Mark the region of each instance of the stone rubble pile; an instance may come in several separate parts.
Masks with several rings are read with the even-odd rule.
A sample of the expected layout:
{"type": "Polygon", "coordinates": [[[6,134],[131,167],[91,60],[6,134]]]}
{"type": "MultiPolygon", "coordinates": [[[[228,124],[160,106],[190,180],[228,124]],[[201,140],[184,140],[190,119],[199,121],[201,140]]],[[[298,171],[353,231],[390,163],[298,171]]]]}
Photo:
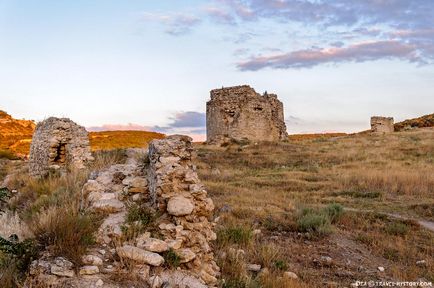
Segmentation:
{"type": "Polygon", "coordinates": [[[175,135],[162,140],[151,141],[148,153],[143,161],[143,150],[141,157],[134,155],[129,156],[126,164],[117,164],[97,173],[92,173],[92,177],[82,188],[85,209],[103,213],[105,217],[96,234],[96,243],[82,259],[82,266],[73,268],[69,265],[59,273],[53,273],[56,269],[48,269],[56,264],[58,259],[49,256],[33,262],[32,267],[43,267],[47,269],[33,269],[35,276],[49,278],[51,282],[66,284],[75,283],[76,287],[112,287],[120,287],[110,276],[114,273],[131,273],[152,287],[188,287],[193,288],[216,287],[219,268],[214,260],[214,255],[209,242],[215,240],[217,235],[213,232],[214,223],[208,220],[215,206],[199,180],[191,160],[192,146],[190,137],[175,135]],[[124,234],[131,224],[126,222],[129,209],[134,203],[148,207],[155,217],[153,225],[132,238],[124,234]],[[179,266],[175,268],[168,265],[166,257],[170,253],[179,259],[179,266]]]}

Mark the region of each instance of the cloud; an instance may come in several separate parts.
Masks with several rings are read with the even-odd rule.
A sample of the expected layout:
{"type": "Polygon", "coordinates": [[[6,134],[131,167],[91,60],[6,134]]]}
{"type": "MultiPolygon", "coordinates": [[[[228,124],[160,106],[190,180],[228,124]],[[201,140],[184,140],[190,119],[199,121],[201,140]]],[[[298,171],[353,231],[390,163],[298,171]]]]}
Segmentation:
{"type": "Polygon", "coordinates": [[[385,58],[390,59],[394,58],[403,59],[412,62],[423,62],[419,56],[417,47],[397,41],[390,40],[388,41],[381,41],[361,43],[339,48],[335,47],[331,48],[299,50],[287,53],[268,56],[262,56],[252,57],[246,61],[238,64],[238,68],[243,71],[256,71],[267,67],[276,69],[299,68],[309,68],[320,64],[327,63],[356,62],[360,62],[371,61],[385,58]]]}
{"type": "Polygon", "coordinates": [[[182,13],[175,13],[163,14],[151,13],[147,12],[143,14],[143,20],[157,22],[164,25],[166,27],[165,30],[166,33],[174,36],[184,35],[192,31],[192,28],[196,26],[201,23],[201,20],[196,16],[192,14],[182,13]]]}
{"type": "Polygon", "coordinates": [[[309,0],[217,0],[220,4],[231,8],[234,13],[240,20],[251,21],[265,18],[270,19],[276,19],[286,22],[301,22],[309,24],[321,24],[325,26],[347,25],[346,26],[380,23],[385,24],[389,24],[395,27],[432,27],[434,22],[433,16],[434,8],[432,4],[432,0],[366,0],[362,1],[336,0],[319,0],[315,1],[309,0]]]}
{"type": "Polygon", "coordinates": [[[212,20],[216,21],[218,23],[230,25],[235,25],[236,23],[235,17],[227,10],[220,7],[213,6],[209,6],[204,9],[206,14],[208,14],[212,20]]]}
{"type": "Polygon", "coordinates": [[[155,127],[149,126],[145,126],[138,124],[129,123],[127,124],[104,124],[100,126],[97,126],[87,127],[87,130],[92,132],[109,131],[129,131],[133,130],[148,131],[153,131],[155,127]]]}
{"type": "Polygon", "coordinates": [[[434,6],[432,0],[366,0],[362,1],[350,0],[214,0],[220,5],[220,9],[231,12],[235,22],[242,27],[247,25],[254,26],[265,20],[281,26],[306,28],[305,39],[316,39],[316,41],[327,42],[335,49],[323,47],[322,49],[313,47],[319,42],[305,41],[305,47],[288,53],[272,54],[270,56],[253,56],[248,60],[238,64],[239,70],[258,70],[264,67],[283,69],[310,67],[323,63],[337,63],[349,61],[362,62],[380,59],[387,59],[392,58],[419,63],[432,63],[434,59],[434,6]],[[366,44],[358,44],[362,42],[370,42],[366,44]]]}
{"type": "Polygon", "coordinates": [[[167,134],[183,134],[191,136],[196,141],[201,141],[205,138],[206,132],[206,114],[204,113],[192,111],[187,111],[183,112],[178,112],[169,118],[171,122],[165,126],[154,126],[155,131],[161,132],[167,134]]]}
{"type": "Polygon", "coordinates": [[[179,112],[174,115],[171,117],[172,123],[169,124],[169,127],[177,128],[182,127],[205,127],[206,125],[206,115],[205,113],[190,111],[186,111],[188,112],[179,112]]]}

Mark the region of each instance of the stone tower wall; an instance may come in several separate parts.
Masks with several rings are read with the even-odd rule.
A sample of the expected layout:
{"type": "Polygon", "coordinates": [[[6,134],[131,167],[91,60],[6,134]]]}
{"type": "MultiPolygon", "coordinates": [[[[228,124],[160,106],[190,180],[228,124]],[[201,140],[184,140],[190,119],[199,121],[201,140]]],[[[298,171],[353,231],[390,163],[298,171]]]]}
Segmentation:
{"type": "Polygon", "coordinates": [[[373,116],[375,117],[371,117],[371,131],[374,132],[385,133],[389,133],[394,132],[394,119],[391,117],[387,117],[373,116]]]}
{"type": "Polygon", "coordinates": [[[84,127],[78,125],[72,121],[66,118],[59,118],[51,117],[37,124],[32,140],[29,161],[30,174],[37,177],[42,177],[46,175],[51,168],[56,169],[69,167],[79,169],[84,168],[87,162],[93,160],[90,149],[88,134],[84,127]]]}
{"type": "Polygon", "coordinates": [[[240,140],[244,138],[255,141],[274,141],[285,140],[287,137],[286,126],[284,120],[283,106],[282,102],[277,99],[277,95],[273,94],[267,94],[261,95],[256,93],[254,89],[248,86],[237,86],[234,87],[211,90],[211,100],[207,102],[207,142],[212,143],[216,143],[220,142],[226,138],[230,138],[240,140]]]}

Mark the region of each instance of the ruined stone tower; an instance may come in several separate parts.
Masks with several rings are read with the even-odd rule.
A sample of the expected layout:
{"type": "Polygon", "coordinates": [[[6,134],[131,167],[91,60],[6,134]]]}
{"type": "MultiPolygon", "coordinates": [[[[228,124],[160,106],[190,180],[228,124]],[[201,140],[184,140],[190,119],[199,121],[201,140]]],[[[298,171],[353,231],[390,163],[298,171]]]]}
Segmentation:
{"type": "Polygon", "coordinates": [[[371,132],[388,133],[394,132],[394,119],[391,117],[386,117],[375,116],[371,117],[371,132]]]}
{"type": "Polygon", "coordinates": [[[246,139],[256,141],[274,141],[285,140],[287,136],[286,126],[284,120],[283,103],[277,99],[277,95],[273,94],[267,94],[261,95],[248,85],[211,90],[211,100],[207,102],[207,143],[220,143],[226,139],[232,139],[239,140],[246,139]]]}
{"type": "Polygon", "coordinates": [[[93,160],[90,149],[88,134],[84,127],[78,125],[72,121],[66,118],[59,118],[51,117],[37,124],[32,140],[30,152],[29,165],[31,176],[41,177],[45,176],[51,169],[56,169],[70,167],[79,169],[84,168],[87,162],[93,160]]]}

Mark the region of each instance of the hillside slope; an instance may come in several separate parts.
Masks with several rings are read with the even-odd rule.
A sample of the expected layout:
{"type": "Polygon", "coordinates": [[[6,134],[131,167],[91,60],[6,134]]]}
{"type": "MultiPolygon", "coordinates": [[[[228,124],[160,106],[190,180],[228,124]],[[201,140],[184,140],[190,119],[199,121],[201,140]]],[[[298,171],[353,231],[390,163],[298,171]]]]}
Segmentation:
{"type": "Polygon", "coordinates": [[[24,154],[28,153],[33,132],[36,126],[35,122],[30,120],[19,120],[15,119],[11,116],[5,112],[0,110],[0,150],[11,150],[19,154],[24,154]]]}
{"type": "Polygon", "coordinates": [[[403,121],[395,124],[395,130],[397,131],[401,131],[406,127],[419,128],[434,127],[434,114],[431,114],[420,117],[403,121]]]}
{"type": "MultiPolygon", "coordinates": [[[[21,156],[27,155],[29,154],[32,137],[36,124],[34,121],[26,120],[17,120],[5,112],[0,110],[0,150],[7,150],[21,156]]],[[[101,150],[119,149],[124,148],[137,148],[146,147],[149,142],[154,139],[161,139],[165,137],[165,135],[161,133],[146,131],[103,131],[101,132],[90,132],[89,135],[91,147],[92,151],[101,150]]]]}

